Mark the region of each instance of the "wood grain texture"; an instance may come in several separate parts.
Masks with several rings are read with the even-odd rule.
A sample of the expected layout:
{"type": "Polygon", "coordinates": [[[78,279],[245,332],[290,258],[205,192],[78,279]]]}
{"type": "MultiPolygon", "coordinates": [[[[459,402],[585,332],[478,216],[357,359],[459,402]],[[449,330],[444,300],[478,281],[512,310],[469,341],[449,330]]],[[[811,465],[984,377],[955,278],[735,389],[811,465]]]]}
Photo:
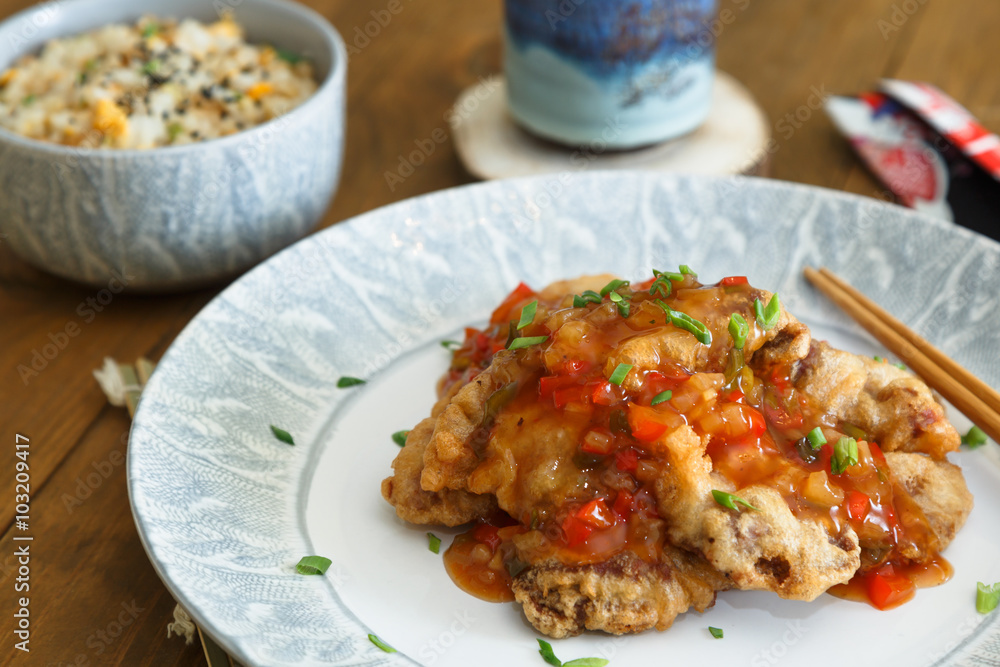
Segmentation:
{"type": "MultiPolygon", "coordinates": [[[[129,361],[143,354],[157,360],[179,331],[222,286],[200,292],[152,297],[116,295],[98,312],[86,300],[103,298],[100,293],[47,275],[16,259],[0,238],[0,471],[12,470],[15,433],[31,437],[32,630],[31,657],[0,650],[2,664],[78,664],[204,664],[198,646],[165,637],[173,603],[142,551],[128,508],[124,467],[109,462],[126,452],[127,418],[123,409],[110,408],[90,374],[106,355],[129,361]],[[108,468],[114,469],[78,506],[70,502],[90,476],[108,468]],[[45,345],[57,345],[70,322],[80,329],[52,359],[44,359],[45,345]],[[142,611],[112,639],[119,616],[132,603],[142,611]],[[36,350],[47,364],[25,380],[17,367],[30,367],[36,350]]],[[[1000,5],[993,0],[927,0],[902,21],[899,0],[859,0],[841,3],[813,0],[720,0],[720,9],[731,13],[719,36],[718,65],[744,83],[765,109],[778,145],[771,164],[773,177],[876,196],[884,190],[864,169],[817,105],[818,94],[849,94],[871,88],[883,76],[933,82],[968,106],[990,129],[1000,129],[1000,79],[992,75],[1000,47],[992,32],[1000,22],[1000,5]]],[[[308,0],[339,29],[352,51],[348,71],[348,132],[341,187],[322,227],[385,204],[474,180],[460,167],[448,132],[448,114],[460,90],[501,69],[500,0],[402,0],[403,9],[373,35],[360,38],[386,0],[308,0]],[[435,145],[401,182],[388,183],[386,174],[395,174],[428,139],[435,145]]],[[[11,642],[14,568],[13,479],[5,471],[0,484],[0,633],[11,642]]],[[[0,17],[29,6],[26,0],[0,0],[0,17]]]]}

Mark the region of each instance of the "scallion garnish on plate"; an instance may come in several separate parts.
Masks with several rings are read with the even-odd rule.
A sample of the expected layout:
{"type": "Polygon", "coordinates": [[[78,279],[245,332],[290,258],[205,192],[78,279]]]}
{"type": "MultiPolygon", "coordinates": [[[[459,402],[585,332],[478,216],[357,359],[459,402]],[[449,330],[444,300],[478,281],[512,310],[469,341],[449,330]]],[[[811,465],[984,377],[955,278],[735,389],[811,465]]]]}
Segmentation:
{"type": "Polygon", "coordinates": [[[676,311],[660,299],[656,299],[656,304],[664,310],[668,318],[672,324],[693,334],[698,341],[705,345],[711,345],[712,341],[712,335],[705,324],[680,311],[676,311]]]}
{"type": "Polygon", "coordinates": [[[401,430],[392,434],[392,439],[394,443],[401,447],[405,446],[407,437],[410,431],[408,430],[401,430]]]}
{"type": "Polygon", "coordinates": [[[431,532],[426,533],[428,540],[428,549],[435,554],[439,554],[440,552],[441,539],[431,532]]]}
{"type": "Polygon", "coordinates": [[[555,667],[605,667],[609,661],[602,658],[579,658],[563,663],[556,657],[550,643],[541,639],[537,639],[540,648],[538,652],[546,663],[555,667]]]}
{"type": "Polygon", "coordinates": [[[771,329],[776,325],[780,315],[780,300],[778,294],[774,292],[766,307],[761,303],[760,299],[755,299],[754,304],[754,309],[757,322],[765,331],[771,329]]]}
{"type": "Polygon", "coordinates": [[[343,376],[338,379],[336,387],[341,388],[347,388],[359,385],[365,384],[366,380],[358,378],[347,376],[343,376]]]}
{"type": "Polygon", "coordinates": [[[613,291],[617,290],[622,287],[630,285],[629,281],[618,279],[613,279],[600,290],[600,296],[608,296],[613,291]]]}
{"type": "Polygon", "coordinates": [[[991,586],[978,582],[977,584],[976,607],[977,611],[981,614],[986,614],[996,609],[1000,601],[1000,582],[996,583],[991,586]]]}
{"type": "Polygon", "coordinates": [[[987,443],[987,436],[985,432],[977,426],[972,426],[968,432],[961,437],[961,443],[971,449],[975,449],[987,443]]]}
{"type": "Polygon", "coordinates": [[[626,377],[628,373],[634,367],[631,364],[619,363],[609,379],[610,383],[620,386],[626,377]]]}
{"type": "Polygon", "coordinates": [[[396,653],[397,651],[393,647],[386,643],[377,636],[373,634],[368,634],[368,638],[371,643],[386,653],[396,653]]]}
{"type": "Polygon", "coordinates": [[[533,337],[524,337],[514,338],[507,347],[508,350],[515,350],[522,349],[544,342],[549,336],[535,336],[533,337]]]}
{"type": "Polygon", "coordinates": [[[834,451],[831,460],[831,472],[834,474],[840,474],[844,472],[846,468],[858,464],[858,450],[857,441],[853,438],[841,437],[834,446],[834,451]]]}
{"type": "Polygon", "coordinates": [[[731,313],[728,329],[733,341],[733,344],[736,349],[743,349],[749,332],[749,327],[748,323],[744,317],[738,313],[731,313]]]}
{"type": "Polygon", "coordinates": [[[709,626],[708,629],[710,633],[714,638],[719,639],[723,638],[724,634],[723,630],[720,628],[709,626]]]}
{"type": "Polygon", "coordinates": [[[299,574],[306,575],[320,575],[325,574],[332,562],[330,559],[320,556],[305,556],[296,564],[296,570],[299,574]]]}
{"type": "Polygon", "coordinates": [[[276,439],[287,444],[291,445],[295,445],[292,435],[287,431],[276,426],[272,424],[270,427],[271,430],[276,439]]]}
{"type": "Polygon", "coordinates": [[[454,350],[462,346],[459,341],[451,340],[444,340],[439,343],[444,348],[450,350],[454,350]]]}
{"type": "Polygon", "coordinates": [[[592,290],[586,290],[580,295],[574,295],[573,306],[576,308],[585,307],[588,303],[601,304],[602,296],[592,290]]]}
{"type": "Polygon", "coordinates": [[[742,505],[747,508],[753,510],[759,510],[755,506],[733,494],[728,493],[720,490],[712,490],[712,495],[715,501],[724,507],[737,511],[741,511],[737,505],[742,505]]]}
{"type": "Polygon", "coordinates": [[[537,311],[538,301],[536,300],[524,306],[522,309],[519,322],[517,326],[517,330],[521,330],[530,324],[533,320],[537,311]]]}
{"type": "Polygon", "coordinates": [[[654,397],[651,401],[650,405],[655,406],[666,401],[670,400],[672,397],[672,390],[665,390],[654,397]]]}
{"type": "Polygon", "coordinates": [[[825,445],[827,441],[820,427],[816,427],[807,434],[807,438],[812,449],[817,451],[824,443],[825,445]]]}

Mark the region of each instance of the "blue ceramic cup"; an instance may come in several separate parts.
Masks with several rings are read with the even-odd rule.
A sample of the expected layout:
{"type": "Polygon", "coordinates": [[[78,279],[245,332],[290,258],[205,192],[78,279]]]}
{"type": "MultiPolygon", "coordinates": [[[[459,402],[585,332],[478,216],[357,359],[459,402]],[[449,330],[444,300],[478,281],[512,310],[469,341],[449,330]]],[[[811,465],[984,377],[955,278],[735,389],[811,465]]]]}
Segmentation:
{"type": "Polygon", "coordinates": [[[690,132],[703,122],[710,108],[714,69],[716,0],[505,0],[505,65],[510,112],[515,121],[534,134],[571,146],[602,144],[608,148],[625,149],[659,142],[690,132]]]}

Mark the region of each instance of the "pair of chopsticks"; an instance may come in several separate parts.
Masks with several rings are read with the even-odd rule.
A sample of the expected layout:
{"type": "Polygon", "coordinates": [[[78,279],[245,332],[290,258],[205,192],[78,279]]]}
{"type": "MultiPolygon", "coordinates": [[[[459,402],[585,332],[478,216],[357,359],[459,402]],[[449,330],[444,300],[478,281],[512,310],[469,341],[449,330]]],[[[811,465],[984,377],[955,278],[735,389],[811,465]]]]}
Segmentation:
{"type": "Polygon", "coordinates": [[[984,431],[996,442],[1000,442],[1000,394],[967,371],[905,325],[826,268],[816,269],[807,266],[803,272],[807,279],[894,354],[929,385],[984,431]]]}

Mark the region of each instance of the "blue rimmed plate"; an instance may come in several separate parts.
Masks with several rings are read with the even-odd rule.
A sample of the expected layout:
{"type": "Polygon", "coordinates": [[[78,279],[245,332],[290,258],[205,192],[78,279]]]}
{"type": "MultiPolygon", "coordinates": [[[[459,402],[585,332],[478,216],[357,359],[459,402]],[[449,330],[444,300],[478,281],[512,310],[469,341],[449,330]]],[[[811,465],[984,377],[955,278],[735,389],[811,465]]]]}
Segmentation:
{"type": "MultiPolygon", "coordinates": [[[[707,283],[732,274],[747,274],[753,284],[782,293],[783,302],[819,336],[858,353],[887,353],[803,281],[803,265],[828,265],[994,387],[1000,385],[1000,311],[994,306],[1000,278],[1000,246],[988,239],[877,201],[782,182],[615,172],[539,177],[462,187],[404,201],[324,230],[284,251],[247,274],[205,307],[170,347],[145,391],[131,434],[128,469],[133,514],[150,559],[171,592],[208,634],[248,665],[541,664],[534,633],[514,606],[484,603],[457,590],[427,545],[426,528],[404,525],[381,498],[378,487],[398,449],[389,436],[426,416],[449,357],[437,342],[459,336],[463,326],[484,321],[493,306],[520,280],[538,287],[558,278],[605,271],[639,279],[655,268],[689,264],[707,283]],[[298,558],[314,552],[334,560],[325,578],[297,575],[298,558]],[[368,378],[366,385],[338,390],[335,380],[344,375],[368,378]],[[370,631],[400,650],[386,655],[367,640],[370,631]],[[294,434],[294,447],[274,439],[271,423],[294,434]]],[[[811,603],[785,601],[764,593],[726,592],[706,614],[685,614],[669,631],[622,638],[592,635],[554,642],[559,657],[604,656],[615,665],[650,664],[668,654],[675,664],[841,664],[848,654],[854,664],[959,664],[976,656],[997,665],[1000,620],[974,611],[975,583],[1000,581],[1000,450],[994,446],[955,455],[977,500],[968,523],[946,554],[957,570],[953,580],[888,613],[825,596],[811,603]],[[723,642],[710,638],[708,625],[725,629],[723,642]]],[[[968,421],[952,412],[956,426],[967,429],[968,421]]]]}

